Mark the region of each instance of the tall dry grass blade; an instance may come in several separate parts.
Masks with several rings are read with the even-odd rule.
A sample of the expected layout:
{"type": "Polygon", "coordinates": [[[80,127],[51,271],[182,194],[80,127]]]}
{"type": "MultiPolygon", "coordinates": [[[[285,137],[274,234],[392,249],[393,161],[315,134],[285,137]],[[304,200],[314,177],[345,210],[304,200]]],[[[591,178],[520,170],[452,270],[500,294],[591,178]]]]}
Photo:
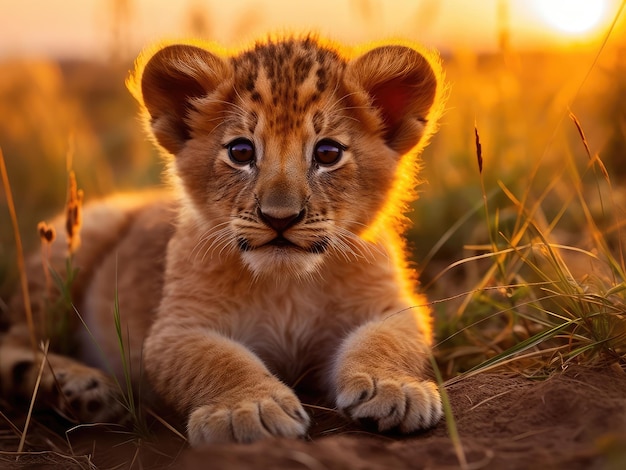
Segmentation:
{"type": "Polygon", "coordinates": [[[430,359],[437,383],[439,387],[445,417],[449,435],[455,451],[459,465],[462,470],[468,470],[468,465],[467,460],[456,424],[449,399],[447,393],[443,384],[443,380],[435,359],[431,354],[430,359]]]}
{"type": "Polygon", "coordinates": [[[170,424],[153,410],[149,407],[145,407],[145,411],[162,424],[165,428],[184,441],[187,442],[186,436],[179,432],[175,427],[170,424]]]}
{"type": "Polygon", "coordinates": [[[41,357],[41,362],[38,374],[35,385],[33,391],[29,408],[20,441],[17,452],[21,453],[23,450],[27,433],[30,423],[38,391],[40,386],[41,380],[45,366],[47,362],[47,357],[49,344],[48,340],[43,347],[43,354],[41,357]]]}
{"type": "MultiPolygon", "coordinates": [[[[609,27],[597,52],[584,77],[569,101],[570,106],[574,103],[595,67],[611,36],[626,5],[626,0],[622,1],[609,27]]],[[[529,177],[529,181],[534,181],[541,168],[544,158],[556,138],[558,129],[560,128],[565,118],[565,113],[563,113],[558,120],[550,137],[542,153],[535,163],[529,177]]],[[[526,204],[530,197],[532,185],[528,184],[524,193],[521,199],[522,207],[526,207],[526,204]]],[[[517,223],[514,232],[518,229],[517,223]]]]}
{"type": "Polygon", "coordinates": [[[17,436],[21,438],[22,432],[19,428],[17,428],[13,422],[0,410],[0,418],[2,418],[15,434],[17,436]]]}
{"type": "MultiPolygon", "coordinates": [[[[589,145],[588,141],[584,132],[581,124],[575,114],[570,111],[569,113],[569,117],[573,122],[577,130],[582,142],[591,165],[595,176],[596,170],[596,165],[594,165],[596,158],[599,162],[599,157],[595,158],[592,155],[589,145]]],[[[600,203],[603,216],[606,216],[605,212],[604,201],[602,197],[602,193],[600,188],[600,184],[596,176],[595,180],[600,203]]],[[[603,173],[608,182],[609,179],[608,172],[604,169],[603,173]]],[[[602,164],[601,169],[605,167],[602,164]]]]}
{"type": "Polygon", "coordinates": [[[589,146],[588,141],[582,128],[582,126],[577,118],[573,112],[569,111],[569,118],[573,121],[581,139],[586,151],[588,158],[592,161],[592,155],[589,146]]]}
{"type": "Polygon", "coordinates": [[[17,256],[17,262],[24,305],[25,314],[30,336],[31,346],[35,355],[37,351],[37,344],[31,304],[28,289],[28,281],[26,273],[25,266],[22,242],[21,238],[11,189],[2,149],[0,147],[0,171],[4,188],[5,195],[11,219],[15,239],[17,256]]]}
{"type": "MultiPolygon", "coordinates": [[[[498,251],[497,243],[494,237],[494,233],[491,229],[490,218],[490,214],[487,194],[483,175],[482,171],[483,167],[483,156],[482,145],[480,142],[480,136],[476,124],[474,128],[475,132],[476,155],[478,163],[482,198],[484,207],[485,217],[488,229],[488,234],[493,253],[498,251]]],[[[496,259],[496,267],[504,280],[505,274],[505,270],[502,264],[502,259],[496,259]]]]}
{"type": "MultiPolygon", "coordinates": [[[[597,165],[608,187],[613,213],[617,215],[619,207],[616,202],[614,197],[615,193],[612,184],[608,171],[605,166],[598,153],[595,153],[592,157],[584,132],[580,123],[574,114],[570,112],[570,116],[576,127],[581,138],[589,159],[589,165],[592,169],[595,175],[597,165]]],[[[626,269],[621,231],[621,224],[619,220],[616,220],[615,229],[617,232],[617,246],[619,253],[619,265],[624,272],[626,269]]],[[[602,210],[603,217],[605,215],[604,204],[599,182],[596,175],[596,182],[597,190],[602,210]]],[[[590,211],[586,210],[586,205],[580,189],[577,187],[577,194],[581,204],[584,205],[586,217],[591,217],[590,211]]],[[[595,228],[595,221],[592,219],[587,219],[591,226],[595,228]]],[[[594,232],[595,238],[598,238],[598,233],[594,232]]],[[[599,234],[602,237],[601,231],[599,234]]]]}
{"type": "MultiPolygon", "coordinates": [[[[618,273],[621,279],[626,278],[626,264],[624,256],[624,252],[622,236],[622,226],[624,221],[619,219],[618,214],[622,212],[620,206],[615,199],[615,192],[608,172],[598,154],[591,155],[585,142],[585,137],[579,122],[574,115],[572,119],[577,128],[590,159],[587,166],[587,170],[591,169],[595,176],[596,186],[603,216],[607,218],[599,179],[596,173],[596,165],[598,166],[606,183],[608,189],[612,211],[615,222],[611,231],[615,231],[617,235],[615,240],[617,247],[619,259],[615,259],[615,257],[609,248],[609,244],[606,239],[607,231],[600,229],[595,220],[591,210],[587,204],[581,184],[574,185],[574,191],[584,215],[590,232],[597,246],[602,252],[614,271],[618,273]]],[[[574,172],[576,167],[573,161],[570,166],[574,172]]],[[[581,177],[576,173],[577,181],[580,183],[581,177]]]]}
{"type": "Polygon", "coordinates": [[[579,94],[581,90],[591,74],[592,71],[595,67],[598,61],[600,56],[607,45],[608,41],[616,27],[619,19],[623,11],[626,6],[626,0],[622,0],[622,1],[607,31],[591,64],[573,97],[571,102],[573,102],[579,94]]]}

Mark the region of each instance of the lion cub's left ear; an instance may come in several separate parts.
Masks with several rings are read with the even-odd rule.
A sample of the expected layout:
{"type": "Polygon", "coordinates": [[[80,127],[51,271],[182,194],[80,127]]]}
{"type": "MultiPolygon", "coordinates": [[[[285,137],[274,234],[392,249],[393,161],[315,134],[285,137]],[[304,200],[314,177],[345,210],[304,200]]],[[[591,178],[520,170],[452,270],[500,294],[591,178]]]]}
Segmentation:
{"type": "Polygon", "coordinates": [[[191,137],[191,131],[189,123],[189,116],[194,107],[193,103],[195,99],[209,95],[229,80],[231,72],[227,62],[205,49],[189,45],[170,45],[156,52],[143,66],[139,65],[138,69],[129,86],[131,90],[143,105],[149,114],[151,129],[158,142],[173,155],[177,154],[191,137]]]}
{"type": "Polygon", "coordinates": [[[355,84],[364,90],[369,96],[369,104],[378,110],[384,126],[384,137],[388,146],[403,155],[416,145],[423,136],[430,110],[433,106],[437,93],[437,75],[427,59],[415,50],[408,47],[394,45],[375,48],[349,62],[344,76],[346,81],[355,84]]]}

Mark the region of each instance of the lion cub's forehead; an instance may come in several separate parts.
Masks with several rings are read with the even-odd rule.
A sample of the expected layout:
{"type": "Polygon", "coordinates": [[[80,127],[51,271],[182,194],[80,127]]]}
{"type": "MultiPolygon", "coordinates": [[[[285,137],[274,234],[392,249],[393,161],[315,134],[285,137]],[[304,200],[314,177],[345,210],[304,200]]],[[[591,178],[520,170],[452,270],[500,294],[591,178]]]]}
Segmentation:
{"type": "Polygon", "coordinates": [[[258,44],[252,49],[232,58],[235,75],[235,89],[240,98],[257,104],[265,110],[271,110],[277,115],[288,113],[290,118],[285,121],[286,116],[278,117],[274,124],[298,126],[297,116],[302,116],[314,106],[321,103],[324,99],[337,93],[342,73],[346,62],[334,49],[318,44],[314,39],[294,40],[258,44]]]}

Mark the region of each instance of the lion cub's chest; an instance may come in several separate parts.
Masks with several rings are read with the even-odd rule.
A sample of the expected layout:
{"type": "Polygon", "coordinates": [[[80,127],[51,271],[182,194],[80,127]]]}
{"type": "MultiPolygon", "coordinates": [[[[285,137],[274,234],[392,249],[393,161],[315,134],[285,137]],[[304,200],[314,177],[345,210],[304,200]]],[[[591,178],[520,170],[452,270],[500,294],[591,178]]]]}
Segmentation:
{"type": "Polygon", "coordinates": [[[262,293],[250,296],[240,310],[233,315],[232,333],[235,339],[243,343],[262,359],[269,369],[287,382],[293,382],[314,369],[319,369],[331,355],[347,330],[341,315],[337,315],[337,305],[333,300],[309,293],[306,289],[286,290],[276,287],[276,291],[269,289],[262,293]]]}

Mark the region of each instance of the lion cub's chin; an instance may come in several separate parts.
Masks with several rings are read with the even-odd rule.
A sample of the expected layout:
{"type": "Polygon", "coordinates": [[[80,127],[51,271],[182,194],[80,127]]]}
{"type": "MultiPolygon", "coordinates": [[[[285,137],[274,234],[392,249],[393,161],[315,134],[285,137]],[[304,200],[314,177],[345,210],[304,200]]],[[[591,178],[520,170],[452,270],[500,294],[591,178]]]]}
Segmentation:
{"type": "Polygon", "coordinates": [[[322,264],[324,256],[321,254],[304,252],[288,248],[278,247],[265,247],[251,251],[241,252],[243,263],[249,268],[251,272],[257,276],[267,276],[278,277],[284,275],[292,276],[309,275],[318,271],[322,264]]]}

